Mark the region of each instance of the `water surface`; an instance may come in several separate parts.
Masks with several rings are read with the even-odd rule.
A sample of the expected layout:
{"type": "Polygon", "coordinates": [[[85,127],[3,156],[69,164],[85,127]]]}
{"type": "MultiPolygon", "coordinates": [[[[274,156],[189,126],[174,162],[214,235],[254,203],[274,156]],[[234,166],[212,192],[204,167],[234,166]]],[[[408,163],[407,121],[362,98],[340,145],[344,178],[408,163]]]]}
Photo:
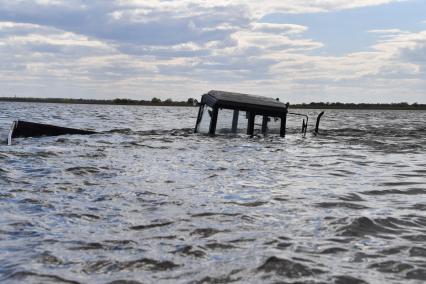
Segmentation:
{"type": "MultiPolygon", "coordinates": [[[[426,280],[426,127],[426,111],[375,111],[327,110],[321,128],[321,135],[302,137],[298,118],[291,124],[286,138],[259,135],[255,137],[220,135],[214,138],[191,133],[197,113],[197,108],[0,103],[0,132],[3,141],[12,120],[17,119],[98,130],[99,134],[87,136],[70,136],[17,139],[13,146],[0,145],[0,281],[6,283],[127,283],[197,283],[277,283],[421,283],[426,280]]],[[[317,114],[316,110],[302,111],[306,113],[317,114]]]]}

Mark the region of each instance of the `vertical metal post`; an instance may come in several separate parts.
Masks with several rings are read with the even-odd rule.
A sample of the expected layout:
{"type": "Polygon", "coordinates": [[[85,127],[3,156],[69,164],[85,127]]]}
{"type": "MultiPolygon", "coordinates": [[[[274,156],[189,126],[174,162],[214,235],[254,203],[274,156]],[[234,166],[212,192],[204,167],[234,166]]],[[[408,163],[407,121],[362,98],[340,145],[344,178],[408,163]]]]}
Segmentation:
{"type": "Polygon", "coordinates": [[[237,133],[238,124],[239,114],[239,110],[234,110],[233,112],[232,129],[232,133],[237,133]]]}
{"type": "Polygon", "coordinates": [[[247,131],[247,135],[250,135],[250,137],[253,137],[254,133],[254,129],[255,115],[252,111],[248,112],[248,122],[247,131]]]}
{"type": "Polygon", "coordinates": [[[267,130],[268,118],[268,116],[263,116],[262,123],[262,133],[265,134],[266,134],[267,130]]]}
{"type": "Polygon", "coordinates": [[[195,130],[194,128],[194,133],[197,133],[198,132],[199,124],[201,121],[203,113],[204,105],[205,104],[200,104],[197,118],[196,123],[195,130]]]}
{"type": "Polygon", "coordinates": [[[285,113],[282,117],[281,115],[281,120],[280,135],[281,137],[285,137],[286,133],[286,124],[287,112],[285,112],[285,113]]]}
{"type": "Polygon", "coordinates": [[[321,117],[324,115],[324,111],[320,113],[317,118],[315,130],[315,134],[318,134],[320,121],[321,117]]]}
{"type": "Polygon", "coordinates": [[[216,127],[218,115],[218,108],[216,107],[214,108],[213,109],[210,124],[209,131],[209,135],[214,136],[216,131],[216,127]]]}

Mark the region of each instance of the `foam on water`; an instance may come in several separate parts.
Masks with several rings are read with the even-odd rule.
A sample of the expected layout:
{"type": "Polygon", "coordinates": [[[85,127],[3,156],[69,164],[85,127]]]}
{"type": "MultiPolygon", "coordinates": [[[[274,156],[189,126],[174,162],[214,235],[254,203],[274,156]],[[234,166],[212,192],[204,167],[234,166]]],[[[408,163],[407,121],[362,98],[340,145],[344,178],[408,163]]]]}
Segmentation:
{"type": "MultiPolygon", "coordinates": [[[[193,108],[0,103],[0,132],[5,134],[13,119],[18,119],[99,130],[103,133],[87,136],[70,136],[17,139],[13,146],[0,145],[0,281],[7,283],[209,283],[272,283],[282,281],[286,283],[417,283],[426,280],[426,252],[423,247],[426,240],[426,128],[426,111],[373,111],[329,110],[323,119],[320,136],[300,135],[300,121],[290,123],[289,135],[283,139],[275,136],[248,138],[244,135],[210,137],[191,133],[198,110],[193,108]]],[[[320,111],[304,111],[313,115],[320,111]]]]}

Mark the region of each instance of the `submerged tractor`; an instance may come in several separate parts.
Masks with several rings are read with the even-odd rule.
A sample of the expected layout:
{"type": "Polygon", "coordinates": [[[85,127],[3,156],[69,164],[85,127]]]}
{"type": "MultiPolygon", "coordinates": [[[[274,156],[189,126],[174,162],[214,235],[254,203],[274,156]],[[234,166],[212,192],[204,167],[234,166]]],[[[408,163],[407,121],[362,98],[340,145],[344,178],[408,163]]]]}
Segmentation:
{"type": "MultiPolygon", "coordinates": [[[[200,124],[205,116],[206,110],[210,117],[208,132],[209,135],[214,136],[216,133],[219,110],[233,110],[232,117],[231,133],[237,133],[239,129],[238,127],[241,116],[241,112],[245,112],[245,117],[247,120],[247,135],[252,137],[254,134],[256,116],[262,117],[261,126],[262,135],[268,133],[268,123],[273,122],[279,122],[279,135],[283,138],[286,134],[287,116],[290,115],[302,116],[303,118],[301,130],[303,134],[306,135],[309,118],[307,115],[293,112],[289,112],[289,103],[283,103],[276,99],[266,97],[213,90],[203,95],[200,104],[194,133],[199,132],[200,124]]],[[[314,133],[317,134],[320,120],[324,112],[321,112],[318,116],[314,133]]]]}
{"type": "MultiPolygon", "coordinates": [[[[262,134],[267,134],[270,129],[269,124],[278,125],[279,134],[282,138],[286,135],[287,117],[289,115],[303,116],[302,127],[302,134],[306,134],[309,118],[307,115],[298,113],[289,112],[289,104],[281,102],[277,99],[251,95],[213,90],[203,95],[200,104],[194,133],[199,132],[201,123],[204,117],[208,117],[204,114],[208,112],[210,120],[207,133],[213,136],[216,134],[219,114],[219,110],[226,110],[230,120],[232,118],[231,133],[237,133],[243,129],[247,128],[247,134],[252,137],[254,136],[255,125],[260,125],[262,134]],[[245,118],[247,122],[243,127],[239,127],[239,121],[244,121],[245,118]],[[256,116],[262,118],[261,123],[256,123],[256,116]]],[[[12,145],[12,139],[20,137],[32,137],[47,136],[70,135],[75,134],[82,135],[97,134],[95,131],[70,128],[39,123],[18,120],[13,122],[8,135],[8,145],[12,145]]],[[[318,115],[314,133],[317,134],[320,120],[324,112],[322,112],[318,115]]]]}

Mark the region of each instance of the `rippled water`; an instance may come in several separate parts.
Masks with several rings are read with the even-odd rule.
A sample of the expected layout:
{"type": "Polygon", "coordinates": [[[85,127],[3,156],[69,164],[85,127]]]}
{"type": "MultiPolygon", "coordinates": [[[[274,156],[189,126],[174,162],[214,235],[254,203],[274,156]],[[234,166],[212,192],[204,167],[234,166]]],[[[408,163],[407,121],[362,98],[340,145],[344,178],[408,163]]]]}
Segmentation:
{"type": "MultiPolygon", "coordinates": [[[[328,110],[323,119],[321,135],[303,138],[299,132],[299,122],[291,124],[288,136],[282,139],[274,135],[253,137],[220,135],[215,138],[192,134],[197,108],[0,103],[0,130],[3,139],[13,119],[17,119],[94,129],[102,133],[89,136],[70,136],[17,139],[13,146],[0,145],[0,282],[9,283],[263,283],[420,283],[426,280],[426,111],[374,111],[328,110]]],[[[304,111],[314,115],[319,111],[304,111]]]]}

